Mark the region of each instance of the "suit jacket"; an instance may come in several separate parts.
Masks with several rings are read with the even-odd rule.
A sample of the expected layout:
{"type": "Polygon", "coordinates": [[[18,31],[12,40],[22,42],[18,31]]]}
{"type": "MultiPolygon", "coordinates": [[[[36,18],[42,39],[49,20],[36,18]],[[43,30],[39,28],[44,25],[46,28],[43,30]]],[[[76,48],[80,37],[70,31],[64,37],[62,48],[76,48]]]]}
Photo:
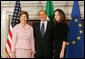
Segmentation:
{"type": "Polygon", "coordinates": [[[52,56],[53,52],[53,35],[52,37],[53,33],[53,27],[52,23],[48,22],[47,25],[46,32],[45,32],[43,37],[42,37],[40,29],[40,21],[39,23],[35,23],[33,26],[34,33],[35,41],[35,50],[37,55],[39,55],[43,54],[43,55],[48,57],[51,56],[52,56]]]}
{"type": "Polygon", "coordinates": [[[15,51],[16,48],[23,49],[28,49],[33,50],[31,51],[35,53],[34,40],[33,32],[33,28],[30,26],[26,24],[26,26],[25,31],[20,24],[18,24],[13,28],[13,32],[12,45],[11,50],[14,51],[15,51]]]}

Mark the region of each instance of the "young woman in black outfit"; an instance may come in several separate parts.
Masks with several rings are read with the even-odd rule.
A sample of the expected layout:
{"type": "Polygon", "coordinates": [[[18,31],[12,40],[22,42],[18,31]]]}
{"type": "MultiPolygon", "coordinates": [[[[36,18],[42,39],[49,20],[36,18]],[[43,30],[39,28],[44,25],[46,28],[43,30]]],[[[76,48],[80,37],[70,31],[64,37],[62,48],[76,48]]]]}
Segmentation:
{"type": "Polygon", "coordinates": [[[55,18],[54,27],[54,46],[53,44],[54,48],[54,58],[64,58],[65,57],[65,53],[66,49],[65,50],[67,40],[68,26],[65,21],[66,19],[64,12],[60,9],[58,9],[54,11],[54,20],[55,18]]]}

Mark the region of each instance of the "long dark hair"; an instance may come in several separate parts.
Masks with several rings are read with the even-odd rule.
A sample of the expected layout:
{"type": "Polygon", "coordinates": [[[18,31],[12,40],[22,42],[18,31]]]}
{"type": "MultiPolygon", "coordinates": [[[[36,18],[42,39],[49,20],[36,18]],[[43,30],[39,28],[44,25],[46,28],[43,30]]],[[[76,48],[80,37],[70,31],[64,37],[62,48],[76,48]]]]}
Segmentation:
{"type": "Polygon", "coordinates": [[[59,9],[56,9],[54,12],[54,22],[56,25],[55,13],[57,11],[58,11],[61,19],[58,21],[61,22],[67,23],[65,22],[66,18],[65,13],[64,14],[63,10],[59,9]]]}

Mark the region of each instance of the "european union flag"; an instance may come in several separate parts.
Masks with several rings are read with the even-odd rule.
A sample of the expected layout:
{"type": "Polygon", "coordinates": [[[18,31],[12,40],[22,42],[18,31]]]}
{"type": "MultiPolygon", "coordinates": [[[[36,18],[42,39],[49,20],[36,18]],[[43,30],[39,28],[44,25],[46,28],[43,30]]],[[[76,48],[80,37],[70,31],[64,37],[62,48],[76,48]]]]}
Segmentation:
{"type": "Polygon", "coordinates": [[[82,22],[80,13],[78,1],[74,1],[72,12],[71,16],[72,18],[69,23],[69,29],[68,36],[68,40],[66,48],[67,49],[66,52],[66,58],[84,58],[84,35],[82,22]]]}

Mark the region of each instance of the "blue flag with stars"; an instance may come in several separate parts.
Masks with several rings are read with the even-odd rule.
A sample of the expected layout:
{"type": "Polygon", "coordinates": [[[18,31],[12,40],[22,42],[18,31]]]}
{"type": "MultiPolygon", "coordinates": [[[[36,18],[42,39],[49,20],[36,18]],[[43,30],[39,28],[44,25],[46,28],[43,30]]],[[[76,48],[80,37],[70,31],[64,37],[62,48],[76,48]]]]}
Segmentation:
{"type": "Polygon", "coordinates": [[[84,35],[82,22],[80,12],[78,1],[74,1],[72,12],[71,17],[71,19],[69,23],[69,28],[68,37],[68,41],[66,47],[66,58],[84,58],[84,35]]]}

